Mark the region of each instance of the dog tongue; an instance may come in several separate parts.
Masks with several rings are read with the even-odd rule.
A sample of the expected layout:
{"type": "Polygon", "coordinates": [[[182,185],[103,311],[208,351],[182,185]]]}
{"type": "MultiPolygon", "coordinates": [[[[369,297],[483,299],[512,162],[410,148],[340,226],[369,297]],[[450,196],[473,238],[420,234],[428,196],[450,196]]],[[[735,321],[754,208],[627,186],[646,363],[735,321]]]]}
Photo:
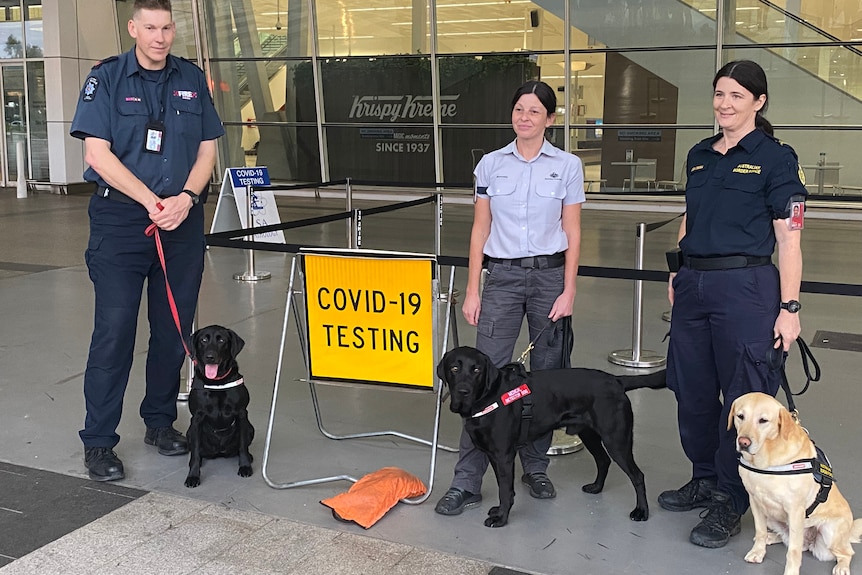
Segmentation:
{"type": "Polygon", "coordinates": [[[218,375],[218,364],[205,364],[205,374],[208,379],[216,379],[218,375]]]}

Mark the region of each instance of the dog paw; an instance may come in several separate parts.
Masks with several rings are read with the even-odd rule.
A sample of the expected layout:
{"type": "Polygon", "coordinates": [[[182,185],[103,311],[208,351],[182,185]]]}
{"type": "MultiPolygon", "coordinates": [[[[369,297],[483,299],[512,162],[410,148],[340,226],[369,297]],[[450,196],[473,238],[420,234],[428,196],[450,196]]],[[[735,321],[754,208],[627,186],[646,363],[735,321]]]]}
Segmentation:
{"type": "Polygon", "coordinates": [[[849,565],[836,564],[832,571],[832,575],[850,575],[849,565]]]}
{"type": "Polygon", "coordinates": [[[508,516],[501,513],[499,506],[495,506],[490,509],[488,513],[488,518],[483,522],[486,527],[496,528],[501,527],[507,524],[508,520],[508,516]]]}
{"type": "Polygon", "coordinates": [[[253,475],[253,470],[251,466],[240,466],[238,470],[238,475],[242,477],[249,477],[253,475]]]}
{"type": "Polygon", "coordinates": [[[582,491],[591,494],[596,494],[601,493],[604,485],[599,483],[595,483],[587,484],[582,486],[582,491]]]}
{"type": "Polygon", "coordinates": [[[200,485],[200,476],[191,476],[191,475],[186,478],[184,485],[188,488],[194,488],[200,485]]]}
{"type": "Polygon", "coordinates": [[[649,512],[648,508],[644,508],[636,507],[630,514],[630,519],[634,521],[647,521],[649,517],[649,512]]]}
{"type": "Polygon", "coordinates": [[[749,563],[762,563],[765,556],[766,552],[765,548],[753,548],[745,555],[744,560],[749,563]]]}

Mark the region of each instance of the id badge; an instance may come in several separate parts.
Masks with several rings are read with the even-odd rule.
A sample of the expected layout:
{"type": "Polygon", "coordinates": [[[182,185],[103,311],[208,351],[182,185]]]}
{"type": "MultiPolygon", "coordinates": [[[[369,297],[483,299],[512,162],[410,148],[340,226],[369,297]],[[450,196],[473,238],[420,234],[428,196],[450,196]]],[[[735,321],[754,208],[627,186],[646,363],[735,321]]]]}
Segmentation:
{"type": "Polygon", "coordinates": [[[160,121],[152,121],[147,124],[145,137],[144,148],[146,152],[157,154],[161,154],[162,152],[165,132],[164,124],[160,121]]]}
{"type": "Polygon", "coordinates": [[[805,205],[803,201],[791,201],[790,216],[787,220],[788,230],[802,230],[804,227],[804,217],[805,205]]]}

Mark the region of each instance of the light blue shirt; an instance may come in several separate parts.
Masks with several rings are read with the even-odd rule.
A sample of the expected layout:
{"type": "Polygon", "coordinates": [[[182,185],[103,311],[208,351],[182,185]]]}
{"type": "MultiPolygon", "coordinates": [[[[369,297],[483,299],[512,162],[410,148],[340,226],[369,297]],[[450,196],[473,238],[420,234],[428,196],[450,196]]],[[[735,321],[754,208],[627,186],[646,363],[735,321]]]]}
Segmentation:
{"type": "Polygon", "coordinates": [[[564,251],[568,248],[568,240],[562,228],[562,206],[585,202],[582,161],[576,156],[558,149],[545,140],[538,155],[528,162],[518,153],[515,141],[503,148],[484,155],[474,170],[477,198],[489,199],[492,219],[490,233],[483,250],[490,257],[509,259],[552,254],[564,251]]]}

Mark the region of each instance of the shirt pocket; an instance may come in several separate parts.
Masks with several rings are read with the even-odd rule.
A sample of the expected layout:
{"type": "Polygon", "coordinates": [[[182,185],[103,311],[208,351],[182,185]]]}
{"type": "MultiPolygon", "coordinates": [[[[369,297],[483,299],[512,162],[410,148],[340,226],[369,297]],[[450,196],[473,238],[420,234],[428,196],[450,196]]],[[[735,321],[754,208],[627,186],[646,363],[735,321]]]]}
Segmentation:
{"type": "Polygon", "coordinates": [[[562,180],[548,179],[539,181],[536,185],[536,194],[543,199],[554,200],[562,200],[567,194],[566,189],[563,184],[562,180]]]}
{"type": "Polygon", "coordinates": [[[699,170],[692,173],[687,176],[687,182],[686,189],[695,189],[703,187],[707,185],[710,175],[707,170],[699,170]]]}
{"type": "Polygon", "coordinates": [[[202,130],[202,106],[199,98],[185,99],[178,97],[173,97],[171,103],[172,107],[179,120],[179,127],[182,134],[197,138],[201,138],[202,130]]]}
{"type": "Polygon", "coordinates": [[[115,130],[113,143],[126,146],[128,142],[132,142],[136,139],[140,141],[140,145],[143,146],[144,133],[149,117],[149,112],[145,103],[141,101],[119,101],[117,105],[117,110],[121,120],[112,128],[115,130]]]}
{"type": "Polygon", "coordinates": [[[488,188],[486,192],[489,197],[509,196],[513,194],[517,186],[516,181],[508,178],[495,178],[492,184],[488,188]]]}

